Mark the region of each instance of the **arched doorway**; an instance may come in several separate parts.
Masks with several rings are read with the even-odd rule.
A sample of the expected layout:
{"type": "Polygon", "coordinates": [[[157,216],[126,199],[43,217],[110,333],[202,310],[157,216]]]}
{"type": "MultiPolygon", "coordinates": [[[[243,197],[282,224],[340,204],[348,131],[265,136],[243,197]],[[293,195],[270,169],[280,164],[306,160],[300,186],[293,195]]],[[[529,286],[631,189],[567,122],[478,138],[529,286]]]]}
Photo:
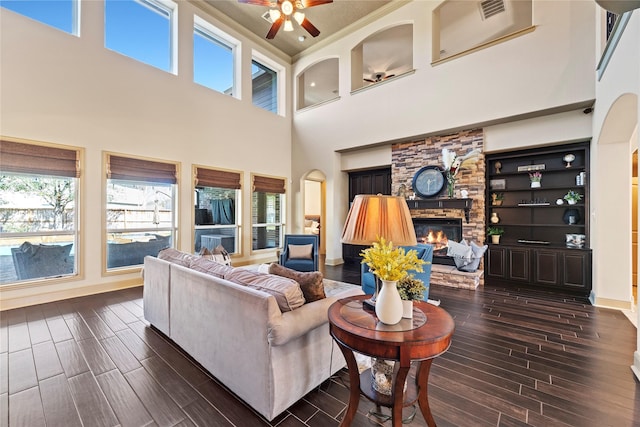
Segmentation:
{"type": "Polygon", "coordinates": [[[633,304],[633,265],[638,263],[638,259],[632,256],[633,238],[633,210],[633,153],[638,149],[637,142],[638,109],[637,104],[637,95],[628,93],[620,96],[612,104],[605,116],[597,142],[596,159],[597,169],[591,181],[596,187],[595,192],[597,196],[596,208],[592,213],[596,220],[595,230],[596,240],[592,242],[595,257],[594,261],[595,291],[594,304],[626,309],[631,309],[633,304]]]}
{"type": "Polygon", "coordinates": [[[303,204],[302,209],[304,229],[302,230],[306,234],[318,234],[320,243],[319,252],[322,257],[326,254],[326,243],[325,233],[326,215],[325,208],[326,186],[326,177],[324,173],[318,170],[313,170],[302,176],[301,180],[302,198],[303,204]]]}

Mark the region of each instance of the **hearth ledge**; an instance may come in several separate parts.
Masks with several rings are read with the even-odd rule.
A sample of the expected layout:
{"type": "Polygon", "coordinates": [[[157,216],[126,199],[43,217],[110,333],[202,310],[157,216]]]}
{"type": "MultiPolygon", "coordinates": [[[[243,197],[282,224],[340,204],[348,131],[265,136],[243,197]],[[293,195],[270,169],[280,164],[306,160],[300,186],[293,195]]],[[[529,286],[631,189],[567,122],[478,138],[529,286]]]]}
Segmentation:
{"type": "Polygon", "coordinates": [[[484,270],[478,270],[475,272],[464,272],[457,270],[455,266],[437,264],[433,264],[432,266],[430,282],[431,284],[474,290],[479,286],[484,284],[484,270]]]}

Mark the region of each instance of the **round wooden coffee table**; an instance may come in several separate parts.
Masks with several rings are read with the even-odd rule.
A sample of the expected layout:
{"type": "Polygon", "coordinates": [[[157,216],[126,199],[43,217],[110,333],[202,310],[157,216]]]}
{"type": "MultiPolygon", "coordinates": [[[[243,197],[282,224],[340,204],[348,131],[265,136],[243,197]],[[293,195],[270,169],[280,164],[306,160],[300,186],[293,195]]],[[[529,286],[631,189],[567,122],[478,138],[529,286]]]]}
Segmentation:
{"type": "Polygon", "coordinates": [[[424,418],[429,426],[436,426],[428,402],[427,387],[430,368],[433,359],[448,350],[455,326],[452,318],[445,310],[422,301],[414,302],[414,319],[402,319],[397,325],[385,325],[378,320],[374,311],[363,308],[363,301],[369,297],[363,295],[341,299],[331,305],[328,312],[330,327],[330,333],[339,346],[347,362],[350,380],[350,396],[347,409],[340,426],[350,426],[357,409],[361,392],[378,407],[383,406],[391,408],[393,427],[402,426],[402,407],[411,405],[417,401],[424,418]],[[372,386],[372,376],[369,369],[360,375],[353,351],[373,357],[397,361],[399,366],[394,371],[394,379],[393,390],[390,396],[376,392],[372,386]],[[404,387],[412,361],[419,361],[415,384],[408,382],[405,392],[404,387]]]}

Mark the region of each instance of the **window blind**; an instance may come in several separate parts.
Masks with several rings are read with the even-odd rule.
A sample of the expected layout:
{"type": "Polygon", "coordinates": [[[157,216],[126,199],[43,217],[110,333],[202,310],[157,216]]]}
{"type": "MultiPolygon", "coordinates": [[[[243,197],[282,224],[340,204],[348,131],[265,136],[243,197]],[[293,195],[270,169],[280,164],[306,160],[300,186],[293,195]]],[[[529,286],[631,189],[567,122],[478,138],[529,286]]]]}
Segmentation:
{"type": "Polygon", "coordinates": [[[0,171],[7,172],[33,174],[68,177],[79,177],[80,173],[78,154],[77,150],[25,143],[2,140],[0,142],[0,171]]]}
{"type": "Polygon", "coordinates": [[[284,179],[253,175],[253,192],[277,193],[284,194],[285,192],[285,181],[284,179]]]}
{"type": "Polygon", "coordinates": [[[196,170],[196,185],[199,186],[216,187],[230,189],[241,189],[241,174],[239,173],[226,171],[201,168],[197,167],[196,170]]]}
{"type": "Polygon", "coordinates": [[[107,163],[107,178],[111,179],[130,180],[135,181],[177,184],[177,171],[176,164],[118,156],[116,155],[109,155],[107,163]]]}

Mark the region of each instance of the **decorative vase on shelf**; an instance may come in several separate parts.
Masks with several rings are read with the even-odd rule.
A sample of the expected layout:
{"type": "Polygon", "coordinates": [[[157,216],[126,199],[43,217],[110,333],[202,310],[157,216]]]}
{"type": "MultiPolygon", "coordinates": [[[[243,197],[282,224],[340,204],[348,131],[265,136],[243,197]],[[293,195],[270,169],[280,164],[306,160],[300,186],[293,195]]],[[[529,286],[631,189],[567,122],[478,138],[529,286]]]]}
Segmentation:
{"type": "Polygon", "coordinates": [[[496,224],[500,222],[500,218],[498,216],[497,212],[493,212],[491,215],[490,222],[494,224],[496,224]]]}
{"type": "Polygon", "coordinates": [[[531,188],[540,188],[541,186],[541,182],[539,181],[531,181],[531,188]]]}
{"type": "Polygon", "coordinates": [[[396,324],[401,320],[403,313],[403,305],[397,287],[397,282],[393,281],[381,280],[382,284],[382,288],[376,300],[375,311],[378,318],[384,324],[392,325],[396,324]]]}
{"type": "Polygon", "coordinates": [[[447,192],[448,198],[454,198],[455,192],[455,182],[456,182],[455,178],[449,178],[447,181],[447,192]]]}
{"type": "Polygon", "coordinates": [[[411,319],[413,318],[413,301],[411,300],[402,300],[403,310],[402,318],[406,318],[411,319]]]}

